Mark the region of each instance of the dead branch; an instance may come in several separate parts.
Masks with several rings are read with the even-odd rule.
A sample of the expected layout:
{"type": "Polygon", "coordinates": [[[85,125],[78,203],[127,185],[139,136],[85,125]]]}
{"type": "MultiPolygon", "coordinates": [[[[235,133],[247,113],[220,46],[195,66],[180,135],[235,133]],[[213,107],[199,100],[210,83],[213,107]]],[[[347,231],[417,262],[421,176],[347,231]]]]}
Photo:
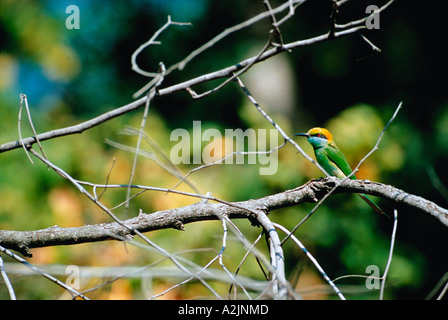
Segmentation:
{"type": "MultiPolygon", "coordinates": [[[[16,231],[0,230],[0,243],[3,247],[15,250],[30,256],[29,249],[40,247],[60,245],[68,245],[109,240],[124,240],[128,236],[133,236],[133,230],[143,233],[161,229],[173,228],[180,230],[184,230],[184,225],[194,222],[218,219],[216,212],[233,219],[247,218],[254,224],[260,224],[259,217],[254,212],[269,212],[276,209],[293,206],[308,202],[314,203],[326,195],[340,180],[333,177],[329,177],[319,180],[313,180],[295,189],[257,199],[226,204],[222,203],[207,203],[199,202],[189,206],[155,212],[149,214],[143,213],[136,217],[120,222],[112,222],[78,227],[66,228],[56,226],[36,231],[16,231]]],[[[396,203],[404,204],[410,207],[420,209],[422,213],[432,216],[448,227],[448,210],[419,196],[413,195],[392,186],[366,180],[348,180],[340,183],[334,193],[364,193],[384,198],[396,203]]],[[[108,188],[119,187],[116,185],[107,185],[108,188]]],[[[120,188],[126,188],[122,184],[120,188]]],[[[159,191],[170,191],[167,189],[159,191]]]]}
{"type": "MultiPolygon", "coordinates": [[[[181,83],[160,89],[156,91],[156,96],[165,96],[176,92],[189,90],[192,87],[203,83],[222,78],[230,77],[236,72],[246,67],[266,60],[286,51],[336,38],[354,34],[366,27],[358,26],[349,29],[334,33],[333,38],[326,34],[304,40],[292,42],[285,45],[267,50],[262,54],[242,61],[234,65],[206,74],[197,77],[181,83]]],[[[133,102],[76,125],[50,131],[37,135],[37,139],[33,136],[10,142],[0,145],[0,153],[1,153],[25,146],[29,148],[38,141],[43,141],[74,134],[79,134],[117,117],[130,112],[144,106],[149,98],[147,95],[133,102]]]]}

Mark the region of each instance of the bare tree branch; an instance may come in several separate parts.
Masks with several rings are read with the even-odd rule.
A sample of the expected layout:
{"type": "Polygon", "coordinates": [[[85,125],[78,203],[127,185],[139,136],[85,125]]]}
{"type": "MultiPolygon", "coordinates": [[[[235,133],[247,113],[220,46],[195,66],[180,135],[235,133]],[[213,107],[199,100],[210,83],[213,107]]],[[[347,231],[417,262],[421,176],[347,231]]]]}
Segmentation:
{"type": "MultiPolygon", "coordinates": [[[[262,54],[242,61],[234,65],[217,71],[202,75],[187,81],[161,89],[156,91],[156,96],[164,96],[181,91],[185,91],[196,85],[222,78],[231,77],[233,73],[244,68],[248,65],[250,65],[264,61],[285,51],[288,51],[300,47],[307,46],[334,38],[342,37],[348,35],[353,34],[365,28],[364,26],[358,26],[349,29],[334,33],[333,38],[326,34],[308,39],[293,42],[266,51],[262,54]]],[[[28,148],[38,141],[43,141],[73,134],[79,134],[85,131],[124,114],[128,113],[145,105],[149,97],[145,96],[129,104],[107,112],[99,116],[76,125],[50,131],[37,135],[37,139],[33,136],[10,142],[0,145],[0,153],[22,147],[23,144],[28,148]]]]}
{"type": "MultiPolygon", "coordinates": [[[[210,48],[223,39],[233,33],[240,30],[252,25],[257,22],[268,17],[272,18],[275,14],[283,11],[288,7],[290,12],[293,8],[292,5],[298,6],[307,0],[290,0],[280,5],[276,8],[261,13],[256,16],[234,26],[227,28],[209,41],[197,49],[191,52],[186,58],[179,62],[171,66],[167,70],[167,74],[171,73],[174,69],[182,70],[185,68],[186,64],[205,51],[210,48]]],[[[292,15],[288,14],[285,18],[288,18],[292,15]]]]}
{"type": "MultiPolygon", "coordinates": [[[[247,218],[254,224],[260,224],[259,218],[255,213],[263,212],[267,213],[276,209],[298,205],[307,202],[316,202],[332,189],[341,180],[333,177],[329,177],[319,180],[313,180],[295,189],[257,199],[226,204],[222,203],[205,203],[199,202],[189,206],[155,212],[150,214],[141,214],[136,217],[123,221],[69,228],[64,228],[56,226],[36,231],[16,231],[0,230],[0,245],[24,253],[33,248],[58,245],[67,245],[108,240],[121,239],[133,234],[133,230],[141,233],[156,230],[170,228],[182,230],[185,225],[193,222],[218,219],[216,212],[233,219],[247,218]]],[[[434,217],[448,228],[448,210],[419,196],[413,195],[392,186],[366,180],[347,180],[340,184],[334,193],[363,193],[377,196],[418,209],[427,214],[434,217]]],[[[96,187],[119,188],[126,188],[126,185],[105,185],[96,187]]],[[[160,188],[160,191],[169,192],[171,190],[160,188]]],[[[143,188],[143,186],[131,186],[135,188],[143,188]]]]}
{"type": "MultiPolygon", "coordinates": [[[[369,16],[344,24],[339,25],[335,23],[335,28],[336,30],[340,30],[356,26],[360,26],[365,24],[366,20],[370,18],[375,14],[379,13],[383,11],[392,4],[395,0],[390,0],[384,5],[376,11],[372,12],[369,16]]],[[[345,1],[338,1],[337,3],[336,1],[336,6],[340,7],[345,1]]]]}

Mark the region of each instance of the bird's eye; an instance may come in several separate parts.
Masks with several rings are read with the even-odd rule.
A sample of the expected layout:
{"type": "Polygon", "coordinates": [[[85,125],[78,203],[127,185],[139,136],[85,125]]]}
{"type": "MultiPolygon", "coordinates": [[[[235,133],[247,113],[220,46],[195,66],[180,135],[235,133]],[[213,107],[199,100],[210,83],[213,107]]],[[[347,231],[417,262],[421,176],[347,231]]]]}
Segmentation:
{"type": "Polygon", "coordinates": [[[312,135],[314,136],[313,137],[321,138],[323,139],[327,139],[327,137],[322,133],[316,133],[312,135]]]}

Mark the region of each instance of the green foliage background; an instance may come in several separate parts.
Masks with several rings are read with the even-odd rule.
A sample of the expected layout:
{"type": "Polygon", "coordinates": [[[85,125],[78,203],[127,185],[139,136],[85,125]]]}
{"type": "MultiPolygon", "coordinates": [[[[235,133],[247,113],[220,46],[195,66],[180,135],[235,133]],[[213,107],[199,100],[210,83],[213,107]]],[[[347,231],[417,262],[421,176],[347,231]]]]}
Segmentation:
{"type": "MultiPolygon", "coordinates": [[[[243,79],[262,106],[288,134],[306,131],[313,126],[325,126],[330,130],[351,164],[355,165],[371,148],[399,102],[403,100],[404,108],[387,132],[377,152],[362,166],[359,177],[387,183],[447,207],[446,189],[434,183],[433,172],[445,187],[448,183],[444,167],[448,159],[448,114],[445,78],[447,67],[442,39],[446,31],[441,4],[412,6],[407,1],[397,1],[381,14],[381,29],[362,32],[383,51],[377,55],[358,34],[298,49],[254,67],[243,79]],[[278,87],[289,85],[291,90],[282,95],[260,88],[278,72],[282,77],[278,87]],[[262,64],[271,65],[273,69],[263,69],[262,64]],[[277,70],[286,65],[286,74],[277,70]]],[[[191,22],[193,26],[171,26],[161,37],[162,45],[148,48],[139,58],[141,68],[155,70],[161,60],[168,66],[178,61],[223,30],[264,10],[261,1],[178,0],[174,1],[143,0],[117,1],[107,5],[99,1],[21,1],[3,0],[0,6],[0,142],[4,143],[18,139],[17,124],[20,92],[27,95],[36,130],[42,132],[75,124],[132,101],[132,94],[148,81],[130,70],[131,53],[166,22],[167,14],[177,21],[191,22]],[[72,31],[65,28],[66,8],[71,3],[80,7],[81,29],[72,31]]],[[[0,155],[0,229],[31,230],[57,225],[66,227],[103,222],[110,220],[66,182],[38,161],[32,166],[21,148],[0,155]]],[[[384,268],[387,260],[392,222],[372,213],[371,209],[353,195],[335,195],[296,233],[332,278],[349,274],[364,274],[368,264],[384,268]]],[[[398,206],[399,222],[396,247],[391,267],[387,299],[424,298],[447,270],[446,227],[410,208],[398,206]]],[[[176,127],[191,130],[193,121],[201,120],[204,128],[272,129],[234,83],[220,91],[196,102],[185,91],[157,99],[153,103],[146,130],[168,156],[173,144],[169,135],[176,127]]],[[[79,180],[104,183],[115,159],[109,183],[128,183],[133,154],[107,145],[106,138],[135,147],[136,138],[120,133],[126,126],[139,127],[142,111],[136,111],[81,134],[48,141],[42,144],[50,160],[79,180]]],[[[321,174],[289,145],[279,151],[279,168],[274,176],[259,176],[258,165],[223,165],[202,170],[192,175],[191,180],[201,192],[211,191],[214,196],[230,201],[256,198],[298,186],[321,174]]],[[[73,264],[83,266],[119,266],[152,264],[162,257],[119,243],[106,243],[36,249],[30,262],[37,264],[73,264]]],[[[266,41],[270,26],[266,20],[227,38],[188,64],[184,71],[171,73],[162,86],[168,86],[236,63],[257,53],[266,41]]],[[[219,222],[187,224],[185,232],[171,230],[157,231],[147,236],[170,252],[199,248],[212,248],[208,251],[185,253],[194,262],[205,264],[220,250],[222,230],[219,222]]],[[[328,32],[330,5],[324,2],[309,1],[297,9],[296,15],[281,28],[284,42],[307,38],[328,32]]],[[[285,248],[288,275],[293,282],[299,278],[298,289],[324,284],[301,251],[290,242],[285,248]]],[[[12,278],[19,299],[51,299],[63,294],[60,288],[37,276],[12,278]]],[[[197,200],[174,195],[146,192],[133,202],[129,215],[137,215],[139,207],[149,212],[191,204],[197,200]]],[[[140,157],[135,183],[161,187],[171,187],[178,181],[149,159],[140,157]]],[[[142,280],[119,280],[96,292],[96,298],[146,298],[142,280]]],[[[271,219],[290,228],[294,227],[314,206],[304,205],[272,212],[271,219]]],[[[378,293],[362,290],[365,279],[351,278],[337,282],[355,299],[375,299],[378,293]]],[[[355,1],[343,7],[338,17],[341,23],[363,15],[367,2],[355,1]]],[[[200,297],[209,294],[200,284],[191,284],[174,291],[168,298],[200,297]]],[[[226,250],[225,264],[234,271],[245,251],[234,241],[226,250]]],[[[102,200],[113,207],[125,200],[125,191],[108,190],[102,200]]],[[[264,279],[255,261],[248,260],[240,274],[264,279]]],[[[247,238],[254,240],[261,231],[245,221],[237,221],[247,238]]],[[[392,212],[395,204],[379,199],[375,199],[385,211],[392,212]]],[[[168,288],[169,282],[155,281],[155,293],[168,288]]],[[[214,82],[193,88],[200,92],[219,84],[214,82]]],[[[22,136],[32,135],[26,122],[22,120],[22,136]]],[[[6,288],[0,281],[0,298],[8,298],[6,288]]],[[[313,152],[305,141],[298,141],[308,153],[313,152]]],[[[186,173],[195,166],[184,165],[180,168],[186,173]]],[[[85,286],[98,284],[101,280],[93,279],[85,286]]],[[[184,183],[179,189],[191,191],[184,183]]],[[[333,298],[325,294],[314,298],[333,298]]]]}

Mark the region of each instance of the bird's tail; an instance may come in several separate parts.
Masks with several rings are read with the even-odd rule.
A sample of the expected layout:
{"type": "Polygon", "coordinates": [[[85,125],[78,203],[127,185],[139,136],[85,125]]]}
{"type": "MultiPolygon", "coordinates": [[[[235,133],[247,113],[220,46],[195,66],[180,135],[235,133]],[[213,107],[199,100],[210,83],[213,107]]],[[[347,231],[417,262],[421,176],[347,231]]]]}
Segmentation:
{"type": "Polygon", "coordinates": [[[378,213],[384,215],[389,218],[391,218],[378,206],[365,194],[359,194],[360,197],[372,208],[378,213]]]}

